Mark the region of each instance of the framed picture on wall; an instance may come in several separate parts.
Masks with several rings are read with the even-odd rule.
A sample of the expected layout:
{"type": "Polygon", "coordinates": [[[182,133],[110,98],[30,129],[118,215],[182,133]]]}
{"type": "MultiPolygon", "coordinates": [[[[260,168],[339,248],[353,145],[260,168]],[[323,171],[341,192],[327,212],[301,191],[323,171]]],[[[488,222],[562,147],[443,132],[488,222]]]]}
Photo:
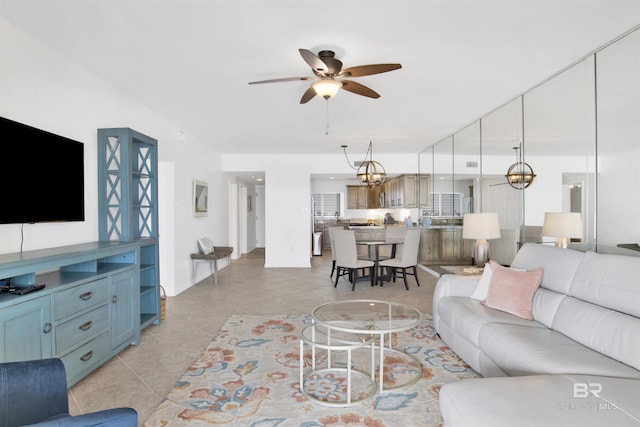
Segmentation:
{"type": "Polygon", "coordinates": [[[196,217],[204,217],[208,215],[208,183],[197,180],[193,180],[193,215],[196,217]]]}

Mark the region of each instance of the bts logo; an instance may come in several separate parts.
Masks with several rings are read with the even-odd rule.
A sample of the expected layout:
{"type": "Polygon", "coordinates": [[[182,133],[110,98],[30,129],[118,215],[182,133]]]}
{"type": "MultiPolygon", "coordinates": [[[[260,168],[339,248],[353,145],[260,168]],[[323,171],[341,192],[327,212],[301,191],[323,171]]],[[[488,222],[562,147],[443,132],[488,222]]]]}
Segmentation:
{"type": "Polygon", "coordinates": [[[602,385],[599,383],[580,383],[578,382],[573,384],[573,398],[587,398],[591,394],[599,399],[602,389],[602,385]]]}

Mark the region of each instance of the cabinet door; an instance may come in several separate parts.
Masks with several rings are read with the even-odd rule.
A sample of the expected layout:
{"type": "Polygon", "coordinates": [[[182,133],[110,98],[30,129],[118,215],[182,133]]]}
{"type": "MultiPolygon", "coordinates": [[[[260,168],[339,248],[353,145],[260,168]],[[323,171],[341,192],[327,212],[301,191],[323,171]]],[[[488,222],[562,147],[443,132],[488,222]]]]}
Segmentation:
{"type": "Polygon", "coordinates": [[[358,186],[358,208],[361,209],[367,209],[368,207],[368,194],[369,190],[368,187],[364,186],[360,186],[359,188],[358,186]]]}
{"type": "Polygon", "coordinates": [[[347,186],[347,209],[358,209],[358,191],[359,187],[357,186],[347,186]]]}
{"type": "Polygon", "coordinates": [[[110,308],[112,348],[115,348],[124,343],[130,343],[134,338],[139,327],[139,319],[137,307],[139,288],[134,269],[114,275],[111,279],[111,299],[110,308]]]}
{"type": "Polygon", "coordinates": [[[403,181],[403,207],[408,208],[414,208],[418,206],[417,197],[417,175],[405,175],[403,181]]]}
{"type": "Polygon", "coordinates": [[[418,202],[420,207],[426,207],[430,206],[430,180],[428,175],[420,175],[419,180],[419,198],[418,202]]]}
{"type": "Polygon", "coordinates": [[[23,303],[19,303],[9,307],[3,308],[0,313],[0,362],[9,362],[40,359],[52,357],[53,351],[53,329],[52,325],[50,296],[46,295],[23,303]]]}

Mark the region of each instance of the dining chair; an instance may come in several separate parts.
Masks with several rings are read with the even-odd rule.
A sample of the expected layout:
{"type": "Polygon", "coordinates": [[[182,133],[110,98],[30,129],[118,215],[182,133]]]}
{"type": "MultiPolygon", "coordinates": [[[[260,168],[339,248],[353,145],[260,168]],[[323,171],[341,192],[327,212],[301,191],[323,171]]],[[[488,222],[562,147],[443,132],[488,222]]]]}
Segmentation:
{"type": "Polygon", "coordinates": [[[415,276],[417,286],[420,286],[417,274],[417,270],[418,254],[421,231],[420,229],[407,229],[404,243],[404,247],[400,256],[398,256],[396,252],[396,257],[390,259],[379,261],[379,267],[387,269],[389,275],[394,281],[400,274],[404,281],[405,287],[408,291],[407,274],[415,276]],[[410,267],[412,271],[407,271],[410,267]]]}
{"type": "MultiPolygon", "coordinates": [[[[405,237],[406,237],[407,227],[403,226],[387,226],[385,230],[385,239],[400,240],[404,241],[405,237]]],[[[381,260],[396,257],[400,257],[402,253],[404,245],[403,243],[399,243],[395,245],[395,252],[393,252],[391,246],[387,245],[386,247],[379,248],[381,249],[380,258],[381,260]]]]}
{"type": "Polygon", "coordinates": [[[333,230],[333,240],[336,258],[336,277],[334,287],[337,287],[338,281],[341,276],[347,276],[352,284],[352,291],[355,290],[355,285],[359,275],[359,271],[363,269],[363,273],[361,277],[365,277],[365,270],[369,269],[371,281],[373,287],[376,279],[376,270],[374,261],[358,259],[356,243],[355,238],[355,234],[353,230],[333,230]]]}
{"type": "Polygon", "coordinates": [[[336,258],[333,239],[333,232],[336,230],[344,230],[344,227],[329,227],[328,229],[330,246],[332,259],[332,266],[331,270],[330,277],[333,277],[333,275],[336,269],[336,258]]]}

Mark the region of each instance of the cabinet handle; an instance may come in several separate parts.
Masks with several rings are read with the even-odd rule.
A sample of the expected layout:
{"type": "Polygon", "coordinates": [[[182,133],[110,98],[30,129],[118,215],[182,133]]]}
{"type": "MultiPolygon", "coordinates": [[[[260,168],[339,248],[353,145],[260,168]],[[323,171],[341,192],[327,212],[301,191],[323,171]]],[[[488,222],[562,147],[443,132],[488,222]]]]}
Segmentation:
{"type": "Polygon", "coordinates": [[[92,324],[92,321],[88,321],[83,324],[79,326],[79,329],[85,331],[86,331],[91,328],[92,324]]]}
{"type": "Polygon", "coordinates": [[[50,333],[52,331],[52,327],[51,323],[45,323],[43,327],[43,332],[46,333],[50,333]]]}
{"type": "Polygon", "coordinates": [[[80,295],[79,298],[86,301],[87,300],[89,300],[92,296],[93,292],[91,290],[80,295]]]}
{"type": "Polygon", "coordinates": [[[91,359],[93,355],[93,351],[91,350],[80,357],[80,360],[84,362],[85,362],[91,359]]]}
{"type": "Polygon", "coordinates": [[[118,302],[118,298],[117,295],[113,295],[112,298],[112,303],[116,303],[118,302]]]}

